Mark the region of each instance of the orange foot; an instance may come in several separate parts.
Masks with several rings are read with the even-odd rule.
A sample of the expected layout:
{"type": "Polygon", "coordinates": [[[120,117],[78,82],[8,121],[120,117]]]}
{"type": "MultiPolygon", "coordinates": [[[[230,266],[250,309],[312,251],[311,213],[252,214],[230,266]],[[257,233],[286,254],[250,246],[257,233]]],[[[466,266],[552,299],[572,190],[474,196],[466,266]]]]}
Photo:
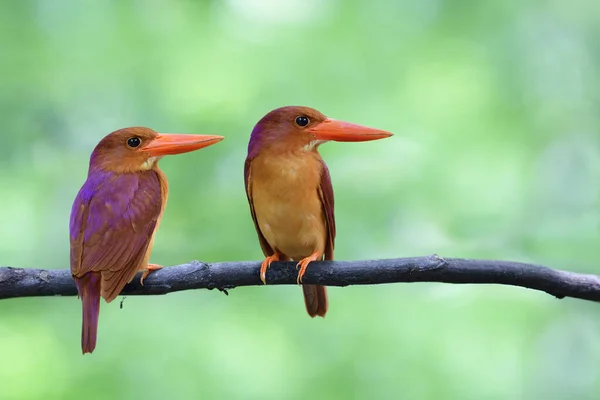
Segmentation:
{"type": "Polygon", "coordinates": [[[299,286],[302,282],[302,277],[303,277],[310,262],[314,261],[318,261],[322,256],[319,252],[314,252],[309,256],[303,259],[297,264],[297,268],[300,267],[300,270],[297,279],[297,283],[299,286]]]}
{"type": "Polygon", "coordinates": [[[140,269],[145,271],[144,272],[140,280],[141,285],[143,286],[143,282],[146,277],[150,274],[150,272],[158,270],[163,268],[163,267],[157,264],[148,264],[146,268],[144,268],[140,269]]]}
{"type": "Polygon", "coordinates": [[[262,282],[266,285],[266,272],[267,270],[270,266],[272,262],[276,261],[280,261],[280,257],[279,253],[275,252],[273,255],[269,256],[261,263],[260,274],[260,278],[262,282]]]}

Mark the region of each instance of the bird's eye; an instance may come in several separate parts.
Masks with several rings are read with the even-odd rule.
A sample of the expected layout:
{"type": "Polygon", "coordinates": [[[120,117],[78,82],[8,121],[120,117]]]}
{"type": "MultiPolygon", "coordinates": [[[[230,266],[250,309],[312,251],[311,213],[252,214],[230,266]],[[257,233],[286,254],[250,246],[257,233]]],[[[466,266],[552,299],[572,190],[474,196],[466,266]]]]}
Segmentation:
{"type": "Polygon", "coordinates": [[[308,125],[310,121],[309,120],[306,116],[298,116],[295,120],[296,124],[301,127],[307,126],[308,125]]]}
{"type": "Polygon", "coordinates": [[[127,140],[127,144],[129,147],[134,148],[138,147],[141,143],[141,141],[139,137],[134,137],[136,136],[132,137],[127,140]]]}

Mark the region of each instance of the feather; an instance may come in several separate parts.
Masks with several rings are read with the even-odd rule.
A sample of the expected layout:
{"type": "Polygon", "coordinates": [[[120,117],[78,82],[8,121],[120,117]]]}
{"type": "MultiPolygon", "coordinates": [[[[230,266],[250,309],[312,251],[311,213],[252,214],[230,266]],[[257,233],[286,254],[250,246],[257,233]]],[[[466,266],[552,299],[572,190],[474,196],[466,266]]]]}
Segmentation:
{"type": "Polygon", "coordinates": [[[75,278],[79,296],[82,301],[82,325],[81,342],[83,354],[93,352],[96,346],[100,303],[101,275],[99,272],[91,272],[86,274],[81,278],[75,278]]]}
{"type": "MultiPolygon", "coordinates": [[[[321,160],[322,166],[321,179],[318,190],[319,196],[323,206],[323,211],[325,215],[328,234],[327,236],[324,257],[325,260],[334,260],[334,246],[336,234],[336,229],[334,213],[334,194],[331,179],[327,165],[321,160]]],[[[326,287],[319,285],[302,285],[306,309],[311,317],[319,316],[324,317],[328,309],[328,300],[326,287]]]]}
{"type": "Polygon", "coordinates": [[[252,181],[251,168],[252,158],[248,157],[245,162],[244,169],[244,176],[246,192],[252,217],[259,240],[260,245],[264,255],[266,256],[270,256],[274,254],[274,251],[265,238],[260,229],[257,219],[252,196],[252,181]]]}
{"type": "MultiPolygon", "coordinates": [[[[316,152],[309,153],[303,152],[295,153],[301,158],[284,158],[272,157],[259,159],[249,156],[246,161],[244,170],[246,192],[252,217],[263,253],[267,258],[277,252],[281,261],[289,260],[291,256],[295,260],[306,257],[317,249],[322,249],[325,259],[333,259],[335,234],[334,203],[333,189],[327,166],[316,152]],[[298,224],[296,209],[293,201],[298,201],[298,205],[306,211],[316,206],[315,211],[308,211],[309,216],[322,214],[323,222],[323,235],[315,234],[320,238],[316,244],[317,248],[310,249],[307,254],[297,253],[283,254],[281,246],[289,252],[302,247],[302,237],[307,233],[305,223],[298,224]],[[253,188],[256,184],[252,178],[259,179],[263,201],[260,210],[261,218],[270,218],[259,222],[255,208],[259,201],[253,197],[253,188]],[[275,231],[263,233],[260,226],[268,221],[274,222],[273,218],[280,218],[271,226],[275,231]],[[264,198],[265,194],[272,199],[272,204],[265,207],[264,198]],[[293,212],[296,217],[289,219],[281,214],[282,210],[286,213],[293,212]],[[282,161],[286,167],[279,168],[273,167],[282,161]],[[273,237],[273,232],[280,242],[269,242],[273,237]],[[282,201],[286,202],[288,207],[282,208],[282,201]],[[253,176],[253,165],[258,175],[253,176]],[[293,226],[302,227],[297,232],[293,226]],[[314,196],[315,202],[308,200],[314,196]]],[[[328,306],[326,287],[319,285],[302,285],[307,312],[311,316],[325,316],[328,306]]]]}
{"type": "Polygon", "coordinates": [[[156,171],[150,170],[142,172],[121,174],[101,171],[93,171],[78,194],[73,206],[70,224],[71,254],[71,272],[74,277],[79,278],[90,272],[101,272],[101,295],[108,302],[114,300],[126,284],[133,278],[144,262],[158,221],[163,209],[160,178],[156,171]]]}
{"type": "Polygon", "coordinates": [[[334,213],[334,194],[330,174],[327,166],[323,160],[321,160],[322,166],[321,179],[318,191],[319,192],[319,196],[323,205],[323,210],[326,217],[327,227],[328,233],[327,242],[325,250],[325,260],[333,260],[334,254],[334,245],[336,234],[336,229],[334,213]]]}

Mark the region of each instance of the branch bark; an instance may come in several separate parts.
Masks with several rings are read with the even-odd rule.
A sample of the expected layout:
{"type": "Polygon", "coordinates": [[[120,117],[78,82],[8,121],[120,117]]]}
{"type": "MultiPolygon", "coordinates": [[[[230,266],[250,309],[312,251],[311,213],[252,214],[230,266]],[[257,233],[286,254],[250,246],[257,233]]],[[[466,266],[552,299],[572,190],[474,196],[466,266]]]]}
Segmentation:
{"type": "MultiPolygon", "coordinates": [[[[517,286],[545,292],[558,298],[570,297],[593,301],[600,301],[600,277],[553,269],[538,265],[506,261],[478,260],[451,258],[445,259],[433,255],[425,257],[357,261],[325,261],[311,263],[303,280],[304,283],[332,286],[364,285],[403,282],[438,282],[460,284],[497,284],[517,286]]],[[[144,287],[139,282],[140,274],[124,288],[121,295],[161,295],[173,292],[195,289],[217,289],[225,291],[236,287],[262,285],[259,279],[260,262],[254,261],[207,263],[192,261],[191,263],[168,267],[152,273],[144,281],[144,287]]],[[[77,291],[69,270],[49,270],[0,267],[0,299],[41,296],[75,296],[77,291]]],[[[273,285],[296,284],[297,270],[293,262],[278,262],[272,264],[267,273],[267,283],[273,285]]]]}

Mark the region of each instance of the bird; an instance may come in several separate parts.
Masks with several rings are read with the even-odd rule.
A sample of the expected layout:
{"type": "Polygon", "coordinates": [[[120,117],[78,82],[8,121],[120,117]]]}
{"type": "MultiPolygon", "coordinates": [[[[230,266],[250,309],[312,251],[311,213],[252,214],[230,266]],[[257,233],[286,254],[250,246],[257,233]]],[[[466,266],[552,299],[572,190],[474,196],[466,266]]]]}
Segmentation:
{"type": "MultiPolygon", "coordinates": [[[[254,127],[250,136],[244,168],[245,187],[251,215],[257,232],[260,246],[265,257],[260,266],[260,280],[266,285],[266,273],[272,262],[281,261],[295,261],[299,270],[296,283],[301,284],[309,263],[320,260],[333,260],[336,231],[334,212],[334,194],[329,170],[318,151],[320,145],[329,141],[350,142],[369,141],[390,137],[393,133],[329,118],[313,108],[298,106],[285,106],[268,112],[254,127]]],[[[328,309],[327,293],[325,286],[302,284],[306,310],[310,317],[324,317],[328,309]]]]}
{"type": "Polygon", "coordinates": [[[101,297],[108,303],[116,298],[128,282],[132,281],[138,271],[144,271],[140,281],[141,285],[150,272],[163,267],[148,263],[155,235],[167,202],[168,186],[166,175],[158,168],[158,161],[164,156],[189,152],[209,146],[222,140],[223,136],[209,135],[163,134],[146,127],[129,127],[112,132],[103,138],[94,149],[90,157],[88,174],[72,205],[69,227],[70,235],[70,267],[82,304],[82,326],[81,345],[83,354],[92,353],[96,347],[98,323],[101,297]]]}

